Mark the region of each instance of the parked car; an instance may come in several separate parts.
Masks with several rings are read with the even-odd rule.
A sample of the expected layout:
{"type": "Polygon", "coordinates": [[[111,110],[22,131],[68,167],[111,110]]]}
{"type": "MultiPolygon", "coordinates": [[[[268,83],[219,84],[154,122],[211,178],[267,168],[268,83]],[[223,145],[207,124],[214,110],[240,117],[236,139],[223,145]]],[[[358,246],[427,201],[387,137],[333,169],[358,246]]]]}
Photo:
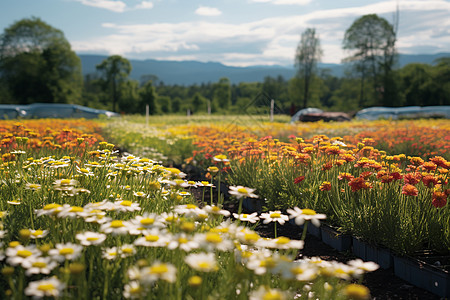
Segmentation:
{"type": "Polygon", "coordinates": [[[84,118],[88,119],[97,118],[103,115],[107,117],[107,118],[119,116],[119,114],[110,111],[104,110],[95,109],[83,106],[71,104],[40,103],[35,103],[23,107],[26,112],[26,118],[84,118]]]}
{"type": "Polygon", "coordinates": [[[326,122],[333,121],[341,122],[344,121],[350,121],[351,119],[350,115],[347,114],[342,112],[323,112],[321,113],[312,113],[304,114],[300,117],[299,121],[306,122],[316,122],[321,120],[326,122]]]}
{"type": "Polygon", "coordinates": [[[341,112],[324,112],[323,110],[316,108],[307,108],[300,110],[295,114],[291,117],[291,123],[298,121],[305,122],[313,122],[321,120],[328,122],[329,121],[347,121],[351,120],[351,116],[345,113],[341,112]]]}
{"type": "Polygon", "coordinates": [[[300,121],[301,116],[306,114],[313,113],[321,113],[324,111],[318,108],[305,108],[296,112],[291,118],[291,123],[293,123],[299,121],[300,121]]]}
{"type": "Polygon", "coordinates": [[[360,119],[374,120],[381,119],[407,119],[430,118],[450,118],[450,106],[426,106],[422,107],[418,106],[407,106],[403,107],[372,107],[363,109],[358,112],[355,116],[355,118],[360,119]]]}
{"type": "Polygon", "coordinates": [[[24,107],[20,105],[4,104],[0,104],[0,119],[16,119],[23,118],[26,116],[27,112],[22,108],[24,107]]]}

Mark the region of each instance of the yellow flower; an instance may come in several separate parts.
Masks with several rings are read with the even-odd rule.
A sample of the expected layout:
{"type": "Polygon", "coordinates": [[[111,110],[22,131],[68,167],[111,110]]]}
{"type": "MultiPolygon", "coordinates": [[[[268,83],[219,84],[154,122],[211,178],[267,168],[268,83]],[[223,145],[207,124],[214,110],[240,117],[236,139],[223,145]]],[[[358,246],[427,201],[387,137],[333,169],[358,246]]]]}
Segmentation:
{"type": "Polygon", "coordinates": [[[368,288],[362,285],[356,284],[350,284],[344,288],[344,294],[350,299],[359,300],[363,300],[370,299],[370,292],[368,288]]]}

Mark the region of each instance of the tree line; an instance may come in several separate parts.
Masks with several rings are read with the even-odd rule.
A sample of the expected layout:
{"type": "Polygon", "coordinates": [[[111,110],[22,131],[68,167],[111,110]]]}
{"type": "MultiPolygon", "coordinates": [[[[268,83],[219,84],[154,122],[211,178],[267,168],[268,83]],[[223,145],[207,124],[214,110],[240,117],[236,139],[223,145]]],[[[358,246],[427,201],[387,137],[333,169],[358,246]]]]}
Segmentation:
{"type": "Polygon", "coordinates": [[[297,73],[293,78],[267,77],[261,82],[243,82],[233,85],[228,78],[222,78],[217,82],[188,85],[167,85],[151,74],[142,77],[140,81],[130,79],[131,63],[119,54],[110,56],[96,66],[96,73],[82,76],[80,59],[71,48],[62,31],[52,27],[38,18],[23,19],[6,28],[0,38],[0,104],[25,104],[37,102],[77,104],[131,114],[145,112],[145,105],[149,106],[151,114],[182,113],[239,113],[259,97],[275,100],[279,113],[292,113],[303,107],[316,107],[331,111],[355,112],[360,109],[371,106],[450,105],[450,57],[440,59],[433,64],[411,64],[396,69],[397,55],[395,46],[397,31],[396,26],[374,14],[359,17],[347,30],[343,39],[343,47],[349,55],[344,61],[347,67],[346,75],[342,77],[332,76],[330,70],[316,68],[322,54],[318,32],[313,28],[307,28],[301,35],[294,60],[297,73]]]}

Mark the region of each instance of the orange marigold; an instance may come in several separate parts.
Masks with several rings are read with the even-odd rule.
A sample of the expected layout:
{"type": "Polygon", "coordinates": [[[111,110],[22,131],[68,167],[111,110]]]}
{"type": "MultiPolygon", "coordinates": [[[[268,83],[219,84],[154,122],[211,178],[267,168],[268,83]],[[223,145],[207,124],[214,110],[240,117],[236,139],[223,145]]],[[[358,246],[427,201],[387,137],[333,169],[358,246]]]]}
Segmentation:
{"type": "Polygon", "coordinates": [[[438,178],[432,175],[426,175],[422,177],[422,181],[424,184],[425,185],[430,188],[439,183],[438,178]]]}
{"type": "Polygon", "coordinates": [[[331,189],[331,183],[327,181],[325,181],[320,185],[319,189],[322,191],[330,191],[331,189]]]}
{"type": "Polygon", "coordinates": [[[365,180],[364,177],[358,177],[351,179],[349,183],[348,184],[351,188],[352,191],[355,192],[362,189],[367,189],[371,188],[371,187],[370,183],[365,180]]]}
{"type": "Polygon", "coordinates": [[[355,177],[349,173],[340,173],[338,177],[339,180],[345,180],[349,181],[353,179],[355,177]]]}
{"type": "Polygon", "coordinates": [[[417,196],[418,194],[418,189],[413,185],[409,184],[405,184],[402,188],[402,194],[404,194],[408,196],[417,196]]]}
{"type": "Polygon", "coordinates": [[[423,168],[428,171],[432,171],[436,170],[437,166],[435,163],[431,162],[425,162],[422,164],[422,168],[423,168]]]}
{"type": "Polygon", "coordinates": [[[439,191],[434,191],[432,197],[432,205],[436,207],[436,208],[440,208],[444,207],[447,203],[447,195],[445,192],[439,191]]]}

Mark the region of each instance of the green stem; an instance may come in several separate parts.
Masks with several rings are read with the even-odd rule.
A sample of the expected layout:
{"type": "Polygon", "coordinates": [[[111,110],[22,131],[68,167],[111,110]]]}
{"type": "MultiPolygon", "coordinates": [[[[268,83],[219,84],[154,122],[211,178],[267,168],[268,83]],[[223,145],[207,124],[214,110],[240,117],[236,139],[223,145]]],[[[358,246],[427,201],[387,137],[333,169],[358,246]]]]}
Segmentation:
{"type": "Polygon", "coordinates": [[[275,220],[274,225],[274,235],[276,239],[277,237],[277,223],[275,220]]]}
{"type": "Polygon", "coordinates": [[[301,238],[302,241],[304,241],[306,237],[307,229],[309,221],[308,220],[306,221],[305,222],[301,238]]]}

